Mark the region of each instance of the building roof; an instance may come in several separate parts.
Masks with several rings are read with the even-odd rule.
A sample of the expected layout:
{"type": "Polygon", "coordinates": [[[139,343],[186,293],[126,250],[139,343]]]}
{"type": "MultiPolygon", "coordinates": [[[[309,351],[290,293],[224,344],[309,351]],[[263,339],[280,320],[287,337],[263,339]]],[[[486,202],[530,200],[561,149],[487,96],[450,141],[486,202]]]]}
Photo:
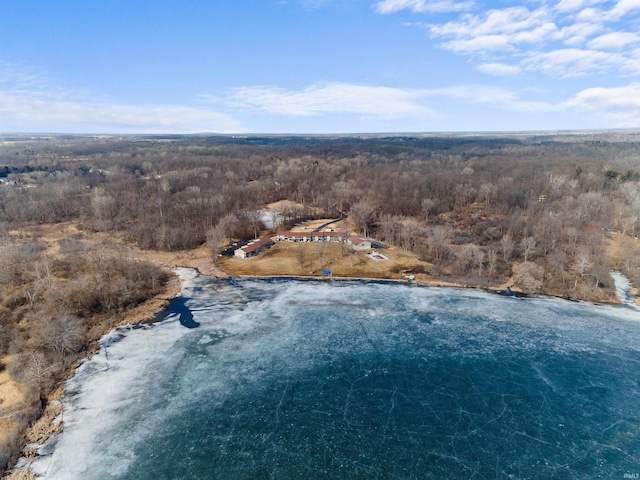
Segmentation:
{"type": "Polygon", "coordinates": [[[272,242],[271,238],[267,237],[249,243],[239,249],[246,253],[250,253],[255,251],[263,247],[271,244],[272,242]]]}
{"type": "Polygon", "coordinates": [[[347,232],[325,231],[315,232],[301,232],[283,231],[278,233],[279,236],[298,237],[298,238],[311,237],[344,237],[347,232]]]}
{"type": "Polygon", "coordinates": [[[365,242],[368,242],[368,240],[358,236],[353,236],[349,237],[349,242],[352,244],[356,245],[361,244],[365,242]]]}

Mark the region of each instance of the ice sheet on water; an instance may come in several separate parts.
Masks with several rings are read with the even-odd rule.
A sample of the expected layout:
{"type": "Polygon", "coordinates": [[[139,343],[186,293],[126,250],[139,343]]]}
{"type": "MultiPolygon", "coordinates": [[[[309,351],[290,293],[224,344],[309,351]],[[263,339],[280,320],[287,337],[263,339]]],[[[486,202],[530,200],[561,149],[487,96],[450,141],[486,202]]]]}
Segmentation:
{"type": "Polygon", "coordinates": [[[616,289],[616,294],[623,304],[634,309],[638,309],[635,304],[633,296],[631,292],[631,284],[628,278],[620,272],[616,270],[612,270],[610,273],[614,281],[616,289]]]}
{"type": "Polygon", "coordinates": [[[200,327],[188,331],[173,317],[144,331],[132,330],[117,342],[109,342],[69,383],[71,409],[65,414],[65,429],[49,465],[46,479],[139,478],[296,478],[458,476],[497,478],[510,476],[598,478],[616,471],[612,465],[637,462],[638,441],[627,433],[640,428],[635,406],[639,385],[632,373],[640,367],[640,326],[637,312],[540,298],[516,299],[473,290],[440,289],[378,283],[253,280],[224,281],[199,277],[186,271],[182,295],[200,327]]]}
{"type": "MultiPolygon", "coordinates": [[[[113,457],[121,460],[114,465],[114,475],[126,470],[129,453],[115,442],[105,445],[95,442],[100,435],[115,438],[120,435],[122,426],[115,423],[114,418],[126,420],[129,411],[138,410],[141,404],[146,404],[151,410],[157,404],[152,393],[164,374],[162,366],[178,360],[183,353],[174,347],[186,333],[177,320],[173,319],[147,328],[135,328],[121,327],[102,339],[100,351],[78,368],[76,373],[67,383],[67,393],[64,399],[65,408],[64,419],[65,430],[56,441],[57,445],[52,457],[46,457],[35,465],[35,471],[47,474],[46,478],[92,478],[90,472],[98,465],[103,465],[113,457]]],[[[132,431],[125,433],[133,439],[142,439],[141,432],[132,431]]]]}
{"type": "Polygon", "coordinates": [[[261,210],[260,213],[260,218],[266,229],[270,229],[276,227],[280,225],[282,221],[282,214],[278,211],[268,210],[261,210]]]}

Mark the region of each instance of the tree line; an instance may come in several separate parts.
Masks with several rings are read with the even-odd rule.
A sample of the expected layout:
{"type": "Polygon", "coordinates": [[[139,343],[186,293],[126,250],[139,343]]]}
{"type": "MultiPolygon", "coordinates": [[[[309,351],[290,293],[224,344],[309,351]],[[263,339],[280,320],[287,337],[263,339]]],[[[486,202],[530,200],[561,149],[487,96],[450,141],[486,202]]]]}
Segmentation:
{"type": "MultiPolygon", "coordinates": [[[[638,206],[637,189],[639,175],[635,170],[640,152],[640,143],[634,134],[616,134],[483,137],[461,136],[336,137],[253,137],[237,138],[222,136],[126,137],[103,138],[75,137],[17,142],[0,150],[0,159],[12,159],[12,169],[55,162],[56,174],[43,170],[8,175],[23,187],[2,190],[0,220],[6,229],[16,224],[73,221],[86,230],[119,233],[127,240],[145,249],[177,250],[193,248],[211,239],[253,239],[259,226],[258,209],[270,202],[287,199],[303,206],[297,211],[286,212],[285,219],[294,222],[313,215],[335,215],[335,210],[349,212],[363,233],[413,252],[436,265],[435,273],[474,283],[492,283],[511,275],[513,262],[536,262],[544,271],[540,291],[579,297],[602,298],[611,284],[605,273],[611,265],[602,247],[602,229],[614,229],[632,237],[636,235],[638,206]]],[[[618,266],[634,277],[632,261],[618,266]]]]}

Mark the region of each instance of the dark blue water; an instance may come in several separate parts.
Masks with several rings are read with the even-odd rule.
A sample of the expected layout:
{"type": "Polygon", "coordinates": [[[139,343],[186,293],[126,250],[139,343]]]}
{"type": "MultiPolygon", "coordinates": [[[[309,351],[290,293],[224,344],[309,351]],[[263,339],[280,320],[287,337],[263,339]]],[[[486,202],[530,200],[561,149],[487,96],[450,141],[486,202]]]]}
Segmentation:
{"type": "Polygon", "coordinates": [[[179,314],[186,307],[199,327],[187,331],[176,317],[147,331],[133,332],[110,347],[110,368],[91,368],[70,390],[76,407],[50,467],[51,478],[188,479],[429,478],[556,478],[560,479],[621,478],[640,472],[640,326],[638,314],[628,309],[592,306],[555,300],[504,298],[484,292],[377,284],[242,280],[231,283],[200,278],[188,282],[179,314]],[[81,441],[87,442],[86,455],[67,452],[81,441]],[[68,465],[74,462],[82,466],[69,470],[68,465]]]}

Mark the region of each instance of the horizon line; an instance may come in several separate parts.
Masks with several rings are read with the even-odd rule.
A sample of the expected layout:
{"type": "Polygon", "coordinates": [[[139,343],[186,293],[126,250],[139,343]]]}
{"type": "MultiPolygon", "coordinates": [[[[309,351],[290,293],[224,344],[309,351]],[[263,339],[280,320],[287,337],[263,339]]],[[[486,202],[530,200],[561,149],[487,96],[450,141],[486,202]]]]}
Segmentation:
{"type": "Polygon", "coordinates": [[[298,133],[239,132],[235,133],[203,132],[186,133],[174,132],[138,132],[120,133],[98,132],[42,132],[14,131],[0,132],[0,136],[31,136],[35,137],[50,136],[99,137],[131,137],[135,136],[142,137],[167,136],[185,137],[212,136],[239,138],[262,137],[325,137],[394,136],[488,136],[496,135],[511,136],[553,134],[576,134],[617,133],[640,134],[640,128],[636,127],[618,127],[620,128],[561,129],[501,130],[420,131],[361,132],[323,133],[312,132],[298,133]]]}

